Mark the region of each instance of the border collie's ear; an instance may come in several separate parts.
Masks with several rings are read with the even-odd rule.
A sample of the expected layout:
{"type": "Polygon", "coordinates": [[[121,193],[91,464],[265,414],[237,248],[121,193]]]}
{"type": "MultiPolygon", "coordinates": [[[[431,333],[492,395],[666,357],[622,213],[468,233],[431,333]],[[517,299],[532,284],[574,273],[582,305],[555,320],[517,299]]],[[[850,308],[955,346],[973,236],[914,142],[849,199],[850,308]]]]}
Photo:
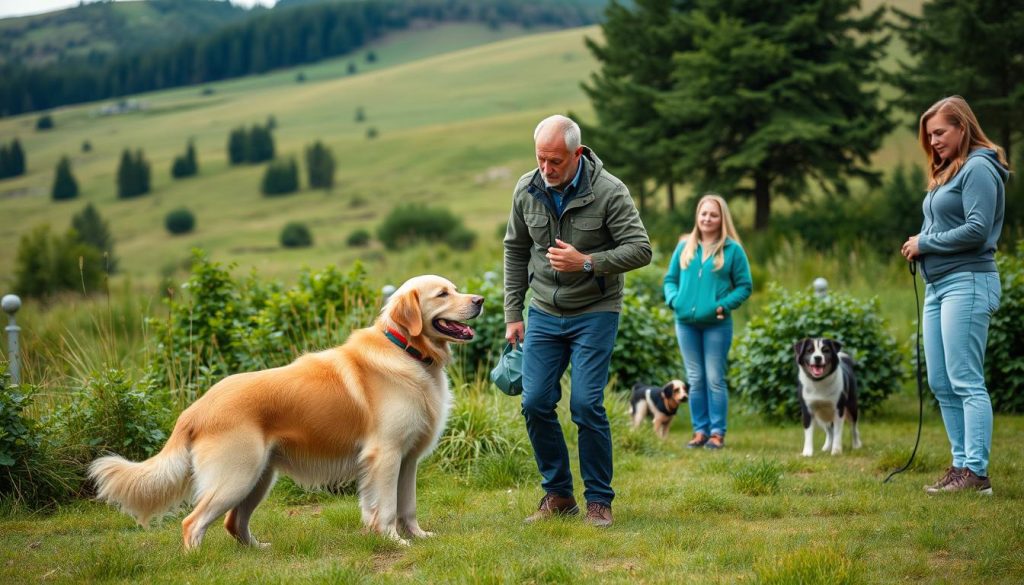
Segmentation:
{"type": "Polygon", "coordinates": [[[395,304],[391,311],[390,317],[397,324],[406,329],[411,337],[418,337],[422,332],[423,324],[418,292],[414,289],[404,294],[396,300],[395,304]]]}
{"type": "Polygon", "coordinates": [[[795,354],[798,358],[802,354],[804,349],[806,345],[812,341],[810,338],[805,338],[798,341],[794,344],[794,348],[795,354]]]}
{"type": "Polygon", "coordinates": [[[838,353],[841,351],[842,345],[840,342],[833,339],[827,339],[826,343],[830,344],[832,348],[834,353],[838,353]]]}

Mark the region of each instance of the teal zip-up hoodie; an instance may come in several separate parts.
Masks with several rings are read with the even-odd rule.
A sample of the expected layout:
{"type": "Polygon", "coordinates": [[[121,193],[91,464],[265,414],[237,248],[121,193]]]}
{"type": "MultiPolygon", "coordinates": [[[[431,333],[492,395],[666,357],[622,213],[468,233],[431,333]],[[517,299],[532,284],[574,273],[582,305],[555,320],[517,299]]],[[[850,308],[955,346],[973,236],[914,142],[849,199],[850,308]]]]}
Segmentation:
{"type": "Polygon", "coordinates": [[[918,242],[922,275],[926,282],[933,282],[948,274],[956,272],[997,272],[994,255],[1004,222],[1005,202],[1005,184],[1010,171],[1001,165],[994,149],[980,148],[970,153],[963,166],[950,181],[928,192],[923,203],[924,219],[918,242]]]}
{"type": "Polygon", "coordinates": [[[663,289],[666,302],[674,311],[677,320],[687,323],[718,323],[716,311],[719,306],[724,307],[726,318],[751,296],[752,290],[752,278],[748,259],[741,245],[727,238],[723,252],[724,256],[723,266],[719,270],[714,270],[714,256],[700,262],[703,255],[702,246],[698,244],[694,257],[685,271],[680,268],[680,257],[686,241],[681,239],[670,260],[668,271],[664,278],[663,289]]]}

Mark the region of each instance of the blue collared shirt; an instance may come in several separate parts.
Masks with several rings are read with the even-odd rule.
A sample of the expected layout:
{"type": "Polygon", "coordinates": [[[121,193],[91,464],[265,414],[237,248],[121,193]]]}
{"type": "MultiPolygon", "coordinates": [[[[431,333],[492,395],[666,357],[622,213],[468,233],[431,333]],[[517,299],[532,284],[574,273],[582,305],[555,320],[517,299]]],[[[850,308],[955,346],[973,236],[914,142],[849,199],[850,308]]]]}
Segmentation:
{"type": "Polygon", "coordinates": [[[547,187],[547,192],[551,197],[556,209],[557,214],[560,218],[568,201],[576,194],[583,167],[583,162],[582,157],[579,161],[577,171],[572,181],[566,187],[563,192],[554,187],[547,187]]]}

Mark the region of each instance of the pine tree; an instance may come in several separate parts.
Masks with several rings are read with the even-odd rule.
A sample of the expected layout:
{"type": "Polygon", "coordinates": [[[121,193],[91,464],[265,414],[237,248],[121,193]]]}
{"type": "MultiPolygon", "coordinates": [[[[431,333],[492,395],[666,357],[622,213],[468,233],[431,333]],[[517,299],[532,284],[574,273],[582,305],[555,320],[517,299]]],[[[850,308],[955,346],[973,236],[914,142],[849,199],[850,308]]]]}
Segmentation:
{"type": "Polygon", "coordinates": [[[173,178],[182,178],[197,175],[198,169],[193,141],[189,141],[185,155],[176,156],[172,164],[171,173],[173,178]]]}
{"type": "Polygon", "coordinates": [[[655,105],[664,125],[686,129],[666,144],[676,176],[690,179],[698,192],[713,189],[728,197],[749,195],[755,199],[755,229],[768,227],[772,197],[800,198],[808,189],[808,179],[813,179],[827,194],[848,193],[847,178],[860,177],[873,186],[880,184],[880,174],[869,171],[870,157],[891,127],[891,112],[880,103],[878,62],[884,43],[878,36],[885,7],[858,17],[859,0],[697,0],[692,10],[673,12],[671,30],[681,30],[693,40],[692,48],[681,50],[673,58],[672,89],[658,96],[655,105]]]}
{"type": "Polygon", "coordinates": [[[1024,0],[934,0],[923,3],[921,17],[893,8],[899,20],[897,27],[911,57],[888,80],[904,92],[898,104],[911,114],[915,131],[919,116],[933,103],[946,96],[958,93],[968,101],[989,137],[1006,150],[1008,160],[1012,161],[1012,145],[1021,139],[1024,130],[1024,0]]]}
{"type": "Polygon", "coordinates": [[[296,161],[292,158],[285,160],[276,160],[270,163],[267,167],[261,185],[261,190],[265,195],[272,196],[288,194],[297,191],[299,184],[298,169],[296,161]]]}
{"type": "Polygon", "coordinates": [[[275,154],[274,140],[270,128],[254,125],[249,132],[248,162],[253,163],[258,163],[273,159],[275,154]]]}
{"type": "Polygon", "coordinates": [[[674,184],[683,182],[686,177],[677,177],[672,166],[671,154],[665,144],[685,134],[685,128],[661,118],[656,110],[656,100],[673,86],[672,54],[693,47],[688,32],[678,28],[673,20],[674,2],[670,0],[636,0],[630,9],[613,0],[608,6],[602,30],[605,44],[601,45],[591,39],[585,40],[588,48],[601,64],[601,68],[583,88],[589,97],[598,119],[595,125],[581,124],[586,142],[592,145],[612,171],[628,182],[639,197],[641,210],[646,208],[646,180],[653,180],[656,186],[666,186],[669,194],[668,208],[674,208],[674,184]]]}
{"type": "Polygon", "coordinates": [[[24,174],[26,170],[26,164],[25,155],[18,139],[16,138],[11,142],[10,153],[11,160],[10,164],[11,176],[18,176],[24,174]]]}
{"type": "Polygon", "coordinates": [[[229,164],[234,165],[243,164],[249,160],[248,147],[249,141],[248,134],[244,128],[240,127],[232,131],[229,136],[228,147],[228,152],[229,164]]]}
{"type": "Polygon", "coordinates": [[[116,271],[116,260],[113,253],[113,240],[108,223],[101,216],[90,202],[82,211],[72,217],[71,226],[77,235],[80,242],[89,245],[106,255],[106,264],[107,272],[112,273],[116,271]]]}
{"type": "Polygon", "coordinates": [[[117,174],[118,198],[129,198],[138,196],[149,192],[150,188],[150,165],[145,159],[142,149],[138,149],[133,157],[129,149],[124,149],[117,174]]]}
{"type": "Polygon", "coordinates": [[[70,161],[67,156],[63,156],[59,161],[56,167],[55,179],[51,191],[52,200],[66,200],[75,198],[78,194],[78,185],[72,173],[70,161]]]}
{"type": "Polygon", "coordinates": [[[0,144],[0,180],[14,176],[12,166],[12,157],[9,149],[6,145],[0,144]]]}
{"type": "Polygon", "coordinates": [[[335,165],[335,160],[331,150],[318,140],[312,145],[307,148],[305,153],[308,178],[310,188],[316,188],[331,189],[334,183],[335,165]]]}

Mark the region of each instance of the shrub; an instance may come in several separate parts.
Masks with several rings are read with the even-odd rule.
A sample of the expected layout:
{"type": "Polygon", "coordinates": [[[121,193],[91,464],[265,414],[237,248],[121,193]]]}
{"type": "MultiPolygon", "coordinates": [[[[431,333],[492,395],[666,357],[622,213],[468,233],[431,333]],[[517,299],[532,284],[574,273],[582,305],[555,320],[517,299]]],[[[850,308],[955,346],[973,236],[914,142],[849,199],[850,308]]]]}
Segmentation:
{"type": "Polygon", "coordinates": [[[54,128],[54,122],[52,116],[49,114],[45,114],[37,118],[36,125],[36,130],[42,131],[47,130],[54,128]]]}
{"type": "Polygon", "coordinates": [[[283,247],[290,248],[308,247],[312,245],[313,241],[311,232],[306,224],[299,222],[289,222],[282,230],[280,237],[280,242],[283,247]]]}
{"type": "Polygon", "coordinates": [[[366,132],[367,139],[373,140],[374,139],[378,137],[378,131],[376,127],[369,127],[366,132]]]}
{"type": "Polygon", "coordinates": [[[329,189],[333,187],[335,171],[336,166],[333,152],[319,140],[307,147],[305,154],[308,179],[310,188],[318,188],[329,189]]]}
{"type": "Polygon", "coordinates": [[[656,296],[641,289],[633,289],[629,283],[625,292],[619,323],[619,327],[611,360],[610,371],[618,381],[618,390],[628,390],[636,381],[660,385],[673,378],[683,378],[682,362],[675,337],[673,315],[662,299],[659,290],[656,296]]]}
{"type": "Polygon", "coordinates": [[[284,365],[304,351],[338,345],[354,327],[366,326],[378,308],[378,294],[366,287],[364,270],[358,264],[346,275],[333,266],[315,273],[303,269],[296,285],[287,289],[278,283],[260,283],[254,274],[246,279],[236,279],[221,265],[208,261],[201,251],[194,251],[192,273],[182,288],[183,293],[165,300],[169,310],[166,318],[149,320],[156,346],[153,352],[158,357],[150,364],[157,387],[174,388],[178,406],[183,407],[200,395],[214,382],[228,374],[284,365]]]}
{"type": "Polygon", "coordinates": [[[261,186],[262,194],[270,196],[282,195],[292,193],[298,190],[299,184],[298,171],[297,162],[293,159],[275,160],[268,165],[263,178],[261,186]]]}
{"type": "Polygon", "coordinates": [[[15,291],[22,296],[44,298],[61,291],[76,290],[87,293],[98,289],[104,278],[102,253],[94,247],[81,242],[78,234],[72,228],[60,237],[51,235],[49,226],[43,225],[22,236],[15,260],[15,291]]]}
{"type": "Polygon", "coordinates": [[[81,478],[60,460],[56,447],[46,436],[38,422],[26,413],[34,399],[34,390],[27,386],[9,386],[6,364],[0,362],[0,499],[31,508],[43,507],[66,499],[76,491],[81,478]]]}
{"type": "Polygon", "coordinates": [[[355,111],[354,120],[357,124],[365,121],[366,117],[364,109],[362,106],[358,106],[355,111]]]}
{"type": "Polygon", "coordinates": [[[396,206],[377,229],[377,237],[391,251],[423,241],[430,242],[444,242],[453,248],[464,249],[467,245],[471,246],[476,236],[464,227],[460,218],[445,208],[432,208],[419,203],[396,206]]]}
{"type": "Polygon", "coordinates": [[[346,242],[349,247],[362,247],[368,245],[371,235],[366,229],[359,228],[351,233],[347,238],[346,242]]]}
{"type": "Polygon", "coordinates": [[[51,191],[51,198],[56,201],[73,199],[77,197],[79,192],[78,184],[71,171],[71,166],[70,161],[67,156],[63,156],[57,164],[54,181],[51,191]]]}
{"type": "Polygon", "coordinates": [[[1015,252],[998,254],[997,258],[1002,290],[1000,307],[993,315],[989,330],[985,363],[987,385],[995,412],[1024,413],[1024,337],[1021,333],[1021,325],[1024,321],[1024,241],[1018,241],[1015,252]]]}
{"type": "Polygon", "coordinates": [[[461,396],[455,403],[444,431],[431,458],[444,472],[465,472],[473,469],[479,462],[496,457],[506,459],[525,455],[526,449],[517,419],[508,416],[508,410],[495,408],[492,400],[506,398],[497,396],[480,394],[475,396],[461,396]]]}
{"type": "Polygon", "coordinates": [[[834,292],[820,299],[809,290],[789,293],[773,282],[769,287],[768,299],[763,309],[749,321],[745,330],[734,345],[729,375],[730,385],[758,412],[775,421],[796,419],[799,415],[799,405],[796,394],[797,374],[793,345],[800,339],[813,336],[824,336],[836,339],[857,363],[858,399],[861,410],[867,413],[878,407],[906,378],[908,361],[880,317],[877,297],[865,302],[834,292]]]}
{"type": "Polygon", "coordinates": [[[9,147],[5,145],[0,145],[0,179],[23,175],[26,169],[25,155],[18,139],[14,138],[9,147]]]}
{"type": "Polygon", "coordinates": [[[195,226],[195,217],[193,213],[185,208],[179,208],[169,212],[165,217],[165,226],[168,232],[174,235],[178,235],[192,232],[195,226]]]}
{"type": "Polygon", "coordinates": [[[92,150],[92,146],[90,141],[88,140],[84,140],[81,145],[81,151],[84,153],[90,152],[92,150]]]}
{"type": "Polygon", "coordinates": [[[157,387],[149,380],[137,386],[125,371],[116,369],[109,369],[102,372],[93,373],[82,388],[72,394],[70,402],[54,414],[54,424],[64,435],[66,444],[77,446],[79,450],[75,457],[83,470],[90,461],[105,451],[112,451],[129,459],[138,461],[148,458],[158,452],[169,435],[163,430],[170,418],[170,412],[157,387]]]}

